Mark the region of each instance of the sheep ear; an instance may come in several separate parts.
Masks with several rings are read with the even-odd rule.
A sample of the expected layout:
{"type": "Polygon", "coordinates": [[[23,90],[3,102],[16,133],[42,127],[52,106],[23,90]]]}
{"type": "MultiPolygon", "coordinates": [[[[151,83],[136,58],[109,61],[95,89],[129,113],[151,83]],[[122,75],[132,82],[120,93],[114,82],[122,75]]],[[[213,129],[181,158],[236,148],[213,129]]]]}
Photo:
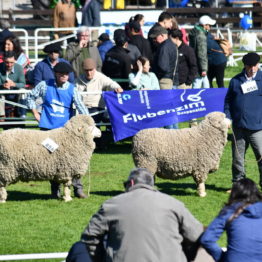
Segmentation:
{"type": "Polygon", "coordinates": [[[78,128],[78,131],[81,132],[83,128],[83,126],[82,126],[78,128]]]}

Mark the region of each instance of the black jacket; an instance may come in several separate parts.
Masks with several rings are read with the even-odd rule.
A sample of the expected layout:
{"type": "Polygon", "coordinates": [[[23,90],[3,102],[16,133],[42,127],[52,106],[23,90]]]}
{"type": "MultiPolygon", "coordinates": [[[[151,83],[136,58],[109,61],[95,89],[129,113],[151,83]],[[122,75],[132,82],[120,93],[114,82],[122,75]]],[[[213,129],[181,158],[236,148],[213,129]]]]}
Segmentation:
{"type": "Polygon", "coordinates": [[[147,58],[152,62],[152,52],[150,44],[150,42],[142,36],[140,35],[133,35],[130,39],[130,43],[137,46],[141,53],[141,55],[147,58]]]}
{"type": "Polygon", "coordinates": [[[158,78],[158,79],[165,78],[173,79],[174,86],[179,84],[178,75],[178,50],[176,44],[173,43],[171,39],[167,39],[162,43],[161,44],[157,50],[156,54],[154,58],[153,69],[154,72],[158,78]],[[174,73],[175,70],[175,75],[174,73]]]}
{"type": "Polygon", "coordinates": [[[113,46],[106,54],[105,59],[102,68],[102,72],[107,76],[111,78],[116,78],[125,79],[128,81],[126,82],[121,82],[119,83],[123,89],[128,90],[129,88],[128,76],[131,71],[131,60],[128,54],[128,50],[122,47],[118,46],[113,46]]]}
{"type": "Polygon", "coordinates": [[[184,43],[183,43],[179,46],[178,50],[179,54],[178,66],[179,80],[179,84],[182,84],[191,85],[193,81],[197,74],[197,64],[196,60],[195,53],[192,47],[189,46],[184,43]]]}

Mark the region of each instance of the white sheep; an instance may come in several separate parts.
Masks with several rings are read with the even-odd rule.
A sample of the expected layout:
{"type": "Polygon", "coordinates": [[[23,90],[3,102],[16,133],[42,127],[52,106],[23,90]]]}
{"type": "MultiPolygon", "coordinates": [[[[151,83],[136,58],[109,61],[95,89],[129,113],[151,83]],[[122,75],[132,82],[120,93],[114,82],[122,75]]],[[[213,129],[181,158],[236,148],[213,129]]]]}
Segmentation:
{"type": "Polygon", "coordinates": [[[64,127],[47,131],[16,129],[12,129],[4,131],[0,134],[0,202],[5,202],[7,198],[6,186],[21,181],[36,181],[53,180],[64,184],[64,200],[68,201],[72,200],[69,187],[72,182],[72,178],[78,178],[84,175],[88,167],[89,161],[92,155],[95,145],[93,138],[101,135],[100,129],[96,128],[93,120],[90,116],[82,115],[77,115],[69,120],[64,127]],[[48,138],[57,143],[58,147],[53,153],[41,144],[48,138]]]}
{"type": "Polygon", "coordinates": [[[207,115],[203,121],[198,126],[176,130],[159,128],[155,128],[142,130],[135,135],[133,139],[133,146],[132,153],[134,162],[137,167],[143,167],[148,169],[154,174],[162,178],[175,180],[183,177],[192,176],[197,186],[198,195],[202,197],[206,196],[205,187],[205,183],[208,173],[218,170],[221,155],[226,144],[227,140],[228,123],[224,113],[218,112],[214,112],[207,115]]]}

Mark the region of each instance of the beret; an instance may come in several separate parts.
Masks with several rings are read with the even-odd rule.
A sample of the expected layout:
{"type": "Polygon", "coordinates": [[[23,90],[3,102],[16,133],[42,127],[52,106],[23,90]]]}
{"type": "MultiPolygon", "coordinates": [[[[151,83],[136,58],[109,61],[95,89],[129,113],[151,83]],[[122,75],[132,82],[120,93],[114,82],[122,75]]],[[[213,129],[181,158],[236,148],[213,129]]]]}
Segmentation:
{"type": "Polygon", "coordinates": [[[54,72],[57,73],[69,73],[73,71],[73,69],[71,65],[65,62],[60,62],[56,64],[54,68],[54,72]]]}
{"type": "Polygon", "coordinates": [[[58,52],[62,51],[61,45],[58,43],[54,43],[52,44],[46,45],[43,50],[45,53],[53,53],[51,52],[60,53],[58,52]]]}
{"type": "Polygon", "coordinates": [[[260,59],[260,57],[257,53],[253,52],[251,52],[243,56],[242,61],[244,65],[248,65],[253,66],[259,63],[260,59]]]}

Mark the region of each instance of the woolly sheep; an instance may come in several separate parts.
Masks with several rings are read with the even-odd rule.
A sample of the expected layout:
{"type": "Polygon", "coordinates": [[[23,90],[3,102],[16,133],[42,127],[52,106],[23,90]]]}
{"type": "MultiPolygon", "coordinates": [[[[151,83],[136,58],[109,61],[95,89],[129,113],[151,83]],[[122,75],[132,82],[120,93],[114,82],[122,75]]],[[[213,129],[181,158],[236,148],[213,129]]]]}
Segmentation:
{"type": "Polygon", "coordinates": [[[198,126],[176,130],[159,128],[146,129],[142,130],[135,135],[133,139],[133,146],[132,153],[134,162],[137,167],[143,167],[149,169],[152,173],[161,178],[174,180],[189,176],[192,176],[197,186],[199,196],[206,197],[205,187],[205,183],[208,173],[218,170],[219,166],[220,158],[227,141],[228,122],[224,113],[218,112],[214,112],[207,115],[203,121],[198,126]]]}
{"type": "Polygon", "coordinates": [[[70,186],[74,177],[78,178],[84,175],[88,167],[88,164],[93,152],[95,145],[93,138],[101,135],[100,129],[96,128],[93,120],[90,116],[84,115],[78,115],[71,118],[64,127],[47,131],[16,129],[4,130],[0,135],[0,202],[5,202],[7,198],[6,186],[21,181],[27,182],[32,181],[54,180],[64,185],[64,200],[68,201],[72,200],[70,193],[70,186]],[[41,144],[47,138],[52,139],[59,147],[52,153],[41,144]]]}

